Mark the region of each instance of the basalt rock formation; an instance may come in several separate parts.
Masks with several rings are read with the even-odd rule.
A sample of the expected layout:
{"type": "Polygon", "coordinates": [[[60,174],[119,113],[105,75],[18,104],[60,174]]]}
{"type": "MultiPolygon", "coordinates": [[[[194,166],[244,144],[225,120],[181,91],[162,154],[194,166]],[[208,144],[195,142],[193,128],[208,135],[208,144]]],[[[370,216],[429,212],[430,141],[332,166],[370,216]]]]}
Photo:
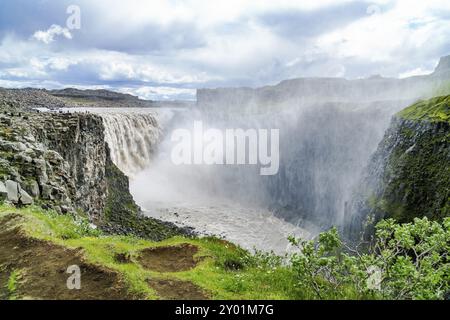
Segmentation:
{"type": "Polygon", "coordinates": [[[10,104],[4,104],[0,111],[0,198],[18,206],[34,204],[53,209],[58,212],[75,214],[81,212],[86,213],[91,221],[107,231],[122,234],[134,234],[155,240],[159,240],[184,232],[170,224],[142,216],[140,209],[135,203],[129,191],[128,178],[112,162],[109,148],[105,140],[103,121],[101,117],[87,113],[48,113],[31,111],[22,107],[12,109],[10,104]]]}

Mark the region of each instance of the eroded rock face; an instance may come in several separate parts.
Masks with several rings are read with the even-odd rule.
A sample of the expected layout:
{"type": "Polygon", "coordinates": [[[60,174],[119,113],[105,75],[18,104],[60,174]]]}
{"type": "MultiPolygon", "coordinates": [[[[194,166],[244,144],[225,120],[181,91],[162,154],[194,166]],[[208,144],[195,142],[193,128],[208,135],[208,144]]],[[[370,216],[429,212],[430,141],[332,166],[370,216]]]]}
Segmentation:
{"type": "Polygon", "coordinates": [[[5,112],[0,117],[0,180],[17,183],[19,190],[23,190],[23,194],[12,195],[8,196],[10,202],[14,203],[31,204],[34,198],[46,203],[55,210],[64,212],[79,209],[89,213],[93,221],[100,220],[106,206],[107,190],[107,185],[105,177],[107,151],[101,118],[91,114],[48,113],[26,112],[15,113],[5,112]]]}

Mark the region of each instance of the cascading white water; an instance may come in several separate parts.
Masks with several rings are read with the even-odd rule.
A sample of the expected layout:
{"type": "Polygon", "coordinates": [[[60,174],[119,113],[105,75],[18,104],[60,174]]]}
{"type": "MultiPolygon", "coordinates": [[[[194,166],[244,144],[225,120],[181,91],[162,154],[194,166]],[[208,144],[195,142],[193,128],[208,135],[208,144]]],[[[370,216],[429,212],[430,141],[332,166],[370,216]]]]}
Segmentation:
{"type": "Polygon", "coordinates": [[[131,113],[127,114],[123,113],[102,113],[102,117],[105,129],[105,138],[110,148],[112,161],[128,176],[133,176],[150,165],[153,153],[157,147],[161,134],[161,130],[155,117],[152,113],[141,113],[143,114],[131,113]]]}

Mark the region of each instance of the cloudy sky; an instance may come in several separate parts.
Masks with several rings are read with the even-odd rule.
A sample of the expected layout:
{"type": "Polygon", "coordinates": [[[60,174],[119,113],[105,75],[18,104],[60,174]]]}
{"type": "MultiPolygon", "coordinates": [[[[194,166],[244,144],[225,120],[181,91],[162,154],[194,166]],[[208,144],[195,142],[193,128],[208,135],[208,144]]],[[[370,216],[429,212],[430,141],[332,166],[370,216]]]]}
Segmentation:
{"type": "Polygon", "coordinates": [[[275,83],[288,78],[317,76],[357,78],[378,74],[391,77],[404,77],[432,72],[440,56],[450,54],[450,0],[376,0],[372,1],[330,0],[238,0],[165,0],[0,0],[0,87],[35,87],[58,88],[69,86],[103,88],[132,93],[148,99],[195,99],[195,87],[258,86],[275,83]],[[76,12],[73,5],[78,6],[81,16],[79,28],[76,12]]]}

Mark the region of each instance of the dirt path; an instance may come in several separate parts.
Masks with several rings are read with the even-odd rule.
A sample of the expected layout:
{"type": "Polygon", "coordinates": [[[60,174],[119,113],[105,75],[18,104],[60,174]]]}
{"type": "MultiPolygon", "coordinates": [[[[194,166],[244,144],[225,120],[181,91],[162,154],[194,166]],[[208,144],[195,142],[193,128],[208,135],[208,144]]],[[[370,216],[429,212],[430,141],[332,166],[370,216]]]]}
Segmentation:
{"type": "Polygon", "coordinates": [[[0,299],[8,299],[13,295],[18,298],[73,300],[79,300],[128,299],[133,298],[127,293],[126,286],[117,273],[85,262],[80,251],[69,249],[44,241],[28,238],[20,228],[14,227],[17,223],[20,216],[11,214],[0,220],[0,267],[0,299]],[[65,272],[70,265],[78,265],[81,270],[81,290],[69,290],[66,283],[70,275],[65,272]],[[18,271],[19,275],[15,292],[6,289],[9,279],[14,271],[18,271]]]}
{"type": "MultiPolygon", "coordinates": [[[[178,272],[190,270],[196,267],[198,262],[193,256],[200,250],[196,246],[189,244],[183,244],[175,246],[166,246],[154,248],[149,248],[141,251],[138,260],[143,267],[149,270],[167,273],[168,272],[178,272]]],[[[202,289],[191,282],[172,279],[152,279],[147,282],[156,292],[160,298],[171,300],[205,300],[209,299],[208,294],[202,289]]]]}
{"type": "Polygon", "coordinates": [[[188,281],[183,281],[171,279],[156,279],[152,280],[149,280],[149,284],[156,292],[162,299],[171,300],[205,300],[209,299],[208,295],[199,287],[192,283],[188,281]]]}
{"type": "Polygon", "coordinates": [[[177,272],[190,270],[196,266],[198,262],[194,259],[194,255],[198,252],[198,247],[188,244],[183,244],[176,246],[169,246],[150,248],[141,251],[139,255],[138,262],[146,269],[159,272],[177,272]]]}

